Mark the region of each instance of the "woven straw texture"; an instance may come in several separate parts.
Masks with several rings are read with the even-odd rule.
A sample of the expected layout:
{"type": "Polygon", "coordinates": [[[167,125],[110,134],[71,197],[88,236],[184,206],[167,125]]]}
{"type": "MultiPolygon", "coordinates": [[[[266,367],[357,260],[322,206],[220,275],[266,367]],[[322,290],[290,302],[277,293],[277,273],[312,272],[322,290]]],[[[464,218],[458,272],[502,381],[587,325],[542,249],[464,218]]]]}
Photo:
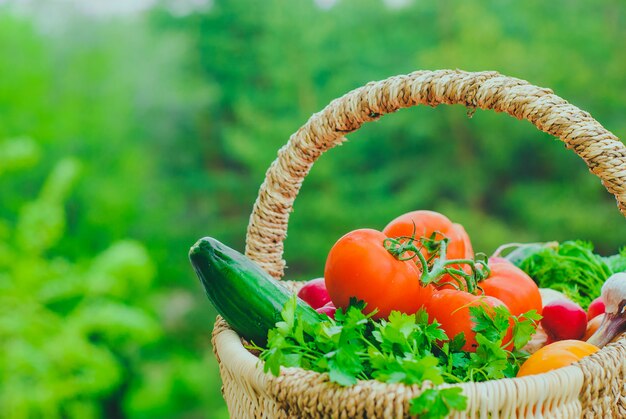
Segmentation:
{"type": "MultiPolygon", "coordinates": [[[[281,278],[284,270],[283,249],[289,214],[302,183],[316,159],[325,151],[343,142],[345,135],[358,129],[363,123],[399,109],[417,105],[462,104],[470,110],[490,109],[530,121],[539,129],[557,137],[585,161],[591,172],[600,178],[606,189],[616,197],[618,208],[626,217],[626,147],[588,114],[555,95],[551,90],[534,86],[525,81],[490,72],[469,73],[457,70],[417,71],[416,72],[370,83],[335,100],[292,135],[268,170],[253,209],[247,233],[246,254],[274,277],[281,278]]],[[[353,387],[342,388],[330,383],[325,375],[292,368],[284,368],[279,378],[263,373],[259,360],[244,348],[239,337],[219,316],[213,332],[213,347],[219,362],[223,385],[223,392],[232,418],[351,417],[408,418],[409,401],[421,391],[415,386],[364,381],[353,387]]],[[[535,376],[460,385],[468,399],[468,410],[451,417],[509,418],[514,417],[572,417],[626,418],[626,334],[597,353],[571,366],[535,376]]]]}

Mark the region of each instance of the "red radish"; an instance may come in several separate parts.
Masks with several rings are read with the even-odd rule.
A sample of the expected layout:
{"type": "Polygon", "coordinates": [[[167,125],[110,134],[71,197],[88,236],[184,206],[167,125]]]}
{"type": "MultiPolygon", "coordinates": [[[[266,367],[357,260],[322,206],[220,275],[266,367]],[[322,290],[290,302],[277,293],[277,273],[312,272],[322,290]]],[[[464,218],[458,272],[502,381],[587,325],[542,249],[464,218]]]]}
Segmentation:
{"type": "Polygon", "coordinates": [[[322,314],[326,314],[328,316],[333,319],[335,318],[336,307],[334,306],[332,302],[328,303],[322,307],[316,309],[317,312],[322,314]]]}
{"type": "Polygon", "coordinates": [[[562,293],[558,291],[548,288],[539,288],[540,293],[542,301],[542,305],[544,306],[553,301],[558,300],[566,300],[571,302],[571,299],[570,299],[562,293]]]}
{"type": "Polygon", "coordinates": [[[324,278],[318,278],[309,281],[301,288],[297,295],[300,298],[309,304],[312,308],[317,309],[322,307],[331,301],[328,291],[327,291],[324,278]]]}
{"type": "Polygon", "coordinates": [[[587,317],[588,321],[601,314],[605,313],[605,305],[603,300],[601,296],[591,302],[588,308],[587,315],[587,317]]]}
{"type": "Polygon", "coordinates": [[[570,301],[564,300],[557,300],[549,303],[543,307],[541,325],[548,336],[548,343],[561,340],[573,339],[578,340],[582,339],[586,331],[587,325],[587,316],[584,310],[578,305],[570,301]]]}

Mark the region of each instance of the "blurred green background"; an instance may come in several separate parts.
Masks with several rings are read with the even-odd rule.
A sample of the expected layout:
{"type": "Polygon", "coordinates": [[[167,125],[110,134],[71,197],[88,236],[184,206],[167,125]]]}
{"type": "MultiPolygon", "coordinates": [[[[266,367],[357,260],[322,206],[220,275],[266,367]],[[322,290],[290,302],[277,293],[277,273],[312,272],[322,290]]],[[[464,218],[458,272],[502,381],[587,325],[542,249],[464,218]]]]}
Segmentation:
{"type": "MultiPolygon", "coordinates": [[[[0,418],[227,418],[209,337],[215,315],[187,262],[187,250],[196,239],[207,234],[243,251],[247,220],[265,171],[291,133],[334,98],[369,81],[422,69],[496,70],[549,88],[588,112],[619,137],[626,138],[626,4],[619,0],[491,1],[487,2],[406,0],[216,0],[138,1],[2,0],[0,12],[0,418]]],[[[470,120],[462,107],[406,109],[351,134],[347,144],[323,156],[306,179],[291,218],[285,256],[290,280],[320,276],[327,251],[338,237],[356,227],[380,228],[400,213],[420,208],[436,210],[465,225],[477,250],[490,252],[505,241],[592,240],[601,254],[615,253],[624,243],[626,225],[612,198],[576,155],[528,123],[480,110],[470,120]]]]}

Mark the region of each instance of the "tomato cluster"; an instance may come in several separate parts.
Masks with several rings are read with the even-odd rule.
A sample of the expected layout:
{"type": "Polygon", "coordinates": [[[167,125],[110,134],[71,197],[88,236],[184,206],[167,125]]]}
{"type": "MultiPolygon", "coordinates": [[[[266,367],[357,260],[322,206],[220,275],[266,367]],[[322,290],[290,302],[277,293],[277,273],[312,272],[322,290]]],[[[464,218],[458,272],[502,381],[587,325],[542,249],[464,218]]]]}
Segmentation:
{"type": "Polygon", "coordinates": [[[466,342],[463,350],[472,351],[477,347],[469,307],[480,305],[492,306],[506,305],[513,316],[518,316],[531,310],[541,313],[542,307],[541,297],[537,285],[527,274],[504,259],[497,259],[476,261],[469,236],[461,225],[454,223],[443,215],[432,211],[419,210],[405,214],[393,220],[381,231],[370,229],[359,229],[346,234],[337,241],[328,254],[324,272],[325,284],[333,304],[337,307],[346,308],[352,299],[365,301],[367,312],[376,311],[374,318],[386,318],[392,310],[413,313],[424,307],[431,320],[436,320],[450,338],[462,332],[466,342]]]}

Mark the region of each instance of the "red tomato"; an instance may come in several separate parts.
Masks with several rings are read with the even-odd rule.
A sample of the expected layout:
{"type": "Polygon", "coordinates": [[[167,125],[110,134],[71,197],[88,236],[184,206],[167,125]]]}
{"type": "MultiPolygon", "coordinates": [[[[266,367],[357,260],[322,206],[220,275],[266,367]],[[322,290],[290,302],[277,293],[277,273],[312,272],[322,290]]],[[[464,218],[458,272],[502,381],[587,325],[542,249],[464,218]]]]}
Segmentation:
{"type": "Polygon", "coordinates": [[[385,318],[394,310],[407,313],[415,313],[429,301],[433,292],[433,286],[423,287],[420,282],[420,272],[413,261],[401,261],[397,259],[386,250],[382,242],[388,237],[380,231],[370,229],[359,229],[346,234],[337,241],[328,254],[324,275],[327,289],[332,301],[337,308],[345,308],[349,305],[350,297],[366,302],[366,313],[378,308],[375,318],[385,318]]]}
{"type": "Polygon", "coordinates": [[[478,306],[482,304],[493,307],[505,304],[496,298],[485,296],[479,296],[471,294],[465,291],[448,289],[443,289],[435,292],[432,297],[430,302],[427,307],[430,321],[435,320],[441,324],[441,328],[445,331],[449,339],[453,339],[458,333],[463,333],[466,341],[462,349],[465,351],[474,352],[477,347],[477,343],[475,339],[475,332],[471,331],[474,324],[471,319],[469,307],[478,306]]]}
{"type": "MultiPolygon", "coordinates": [[[[416,239],[423,237],[429,237],[435,232],[441,233],[435,238],[440,239],[444,237],[449,239],[446,252],[446,259],[469,259],[473,258],[473,251],[469,237],[464,229],[462,225],[454,223],[442,214],[433,211],[423,210],[418,210],[401,215],[393,220],[387,225],[383,231],[387,236],[391,237],[410,236],[415,235],[416,239]]],[[[451,276],[445,274],[436,281],[442,284],[455,283],[451,276]]],[[[449,268],[459,269],[469,273],[470,269],[468,265],[450,265],[449,268]]],[[[427,251],[423,249],[422,253],[425,257],[429,256],[427,251]]],[[[443,284],[444,289],[449,287],[443,284]]]]}
{"type": "MultiPolygon", "coordinates": [[[[417,240],[421,237],[430,237],[434,232],[438,232],[449,239],[446,255],[447,259],[464,259],[473,257],[473,251],[470,240],[463,227],[459,224],[452,223],[448,218],[441,214],[433,211],[423,210],[416,210],[402,215],[391,221],[382,231],[389,237],[412,236],[414,233],[417,240]]],[[[437,236],[437,240],[443,237],[437,236]]]]}
{"type": "MultiPolygon", "coordinates": [[[[454,222],[452,229],[456,234],[450,237],[455,237],[455,241],[457,240],[463,244],[462,246],[458,245],[464,250],[460,251],[459,249],[459,254],[463,254],[463,258],[467,259],[469,258],[473,258],[474,254],[470,239],[468,234],[462,225],[454,222]]],[[[447,250],[450,251],[450,249],[447,250]]]]}
{"type": "Polygon", "coordinates": [[[495,297],[502,301],[509,309],[514,316],[518,316],[530,310],[536,310],[540,315],[542,311],[542,301],[538,286],[526,273],[508,261],[494,260],[490,260],[489,265],[491,272],[490,276],[485,280],[478,284],[484,291],[486,295],[495,297]]]}

